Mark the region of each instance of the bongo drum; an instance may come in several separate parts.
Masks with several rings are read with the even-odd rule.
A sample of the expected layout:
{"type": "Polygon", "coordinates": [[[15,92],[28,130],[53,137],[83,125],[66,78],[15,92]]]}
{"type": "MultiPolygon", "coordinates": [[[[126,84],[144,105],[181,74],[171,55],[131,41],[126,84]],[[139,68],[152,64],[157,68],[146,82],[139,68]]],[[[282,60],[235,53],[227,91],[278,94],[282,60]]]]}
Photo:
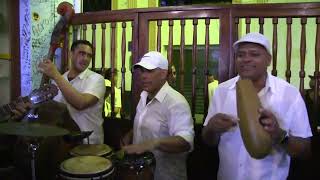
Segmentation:
{"type": "Polygon", "coordinates": [[[155,161],[154,157],[152,153],[144,153],[146,154],[138,155],[126,155],[124,159],[119,164],[118,170],[117,173],[117,179],[120,180],[138,180],[136,179],[143,180],[153,180],[153,174],[155,165],[155,161]]]}
{"type": "Polygon", "coordinates": [[[108,145],[104,144],[83,144],[75,147],[70,151],[70,154],[73,156],[95,156],[110,157],[111,153],[112,155],[112,150],[108,145]]]}
{"type": "Polygon", "coordinates": [[[62,162],[60,166],[60,170],[59,177],[63,179],[64,180],[94,180],[98,179],[109,180],[113,180],[113,176],[114,169],[111,161],[105,158],[97,156],[76,156],[78,157],[73,157],[62,162]]]}

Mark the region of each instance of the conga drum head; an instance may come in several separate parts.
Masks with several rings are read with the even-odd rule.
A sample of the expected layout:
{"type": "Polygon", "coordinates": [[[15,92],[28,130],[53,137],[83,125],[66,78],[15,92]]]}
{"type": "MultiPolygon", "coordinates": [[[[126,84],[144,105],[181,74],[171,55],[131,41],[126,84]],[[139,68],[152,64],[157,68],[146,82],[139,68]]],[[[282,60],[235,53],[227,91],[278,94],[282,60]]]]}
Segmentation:
{"type": "Polygon", "coordinates": [[[59,174],[63,177],[70,177],[87,178],[102,177],[106,177],[110,175],[113,171],[113,166],[111,161],[105,158],[97,156],[78,156],[66,160],[61,163],[60,167],[61,173],[59,174]]]}
{"type": "Polygon", "coordinates": [[[108,145],[104,144],[81,144],[83,145],[79,145],[73,148],[70,153],[73,156],[107,156],[111,155],[112,151],[112,150],[108,145]]]}

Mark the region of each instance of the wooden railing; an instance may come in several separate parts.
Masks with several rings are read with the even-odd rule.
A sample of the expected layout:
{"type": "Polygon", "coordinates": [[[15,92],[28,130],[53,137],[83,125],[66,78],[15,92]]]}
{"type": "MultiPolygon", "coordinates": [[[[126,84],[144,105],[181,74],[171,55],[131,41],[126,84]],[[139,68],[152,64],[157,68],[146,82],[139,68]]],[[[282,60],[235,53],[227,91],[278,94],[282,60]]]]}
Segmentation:
{"type": "MultiPolygon", "coordinates": [[[[282,77],[291,83],[300,81],[298,86],[302,94],[304,94],[306,73],[313,74],[319,81],[320,35],[320,3],[296,3],[292,4],[264,4],[197,6],[186,6],[159,8],[106,11],[76,14],[72,19],[73,34],[70,38],[77,39],[81,38],[90,40],[95,48],[95,52],[100,51],[100,58],[92,60],[92,69],[100,69],[102,73],[106,67],[121,67],[121,78],[122,96],[129,87],[125,87],[127,81],[131,81],[131,79],[127,79],[132,64],[138,62],[140,57],[150,49],[154,43],[156,47],[153,49],[167,53],[168,63],[177,65],[177,80],[176,89],[185,94],[186,83],[191,84],[191,94],[190,105],[193,116],[196,120],[197,114],[202,114],[200,124],[207,113],[208,103],[208,95],[207,88],[209,71],[213,68],[209,65],[212,60],[210,48],[215,45],[219,46],[217,75],[220,82],[226,81],[236,75],[232,45],[240,36],[248,32],[258,31],[267,35],[272,43],[273,62],[270,70],[273,75],[282,77]],[[199,91],[203,92],[203,103],[197,103],[199,91]],[[186,57],[187,46],[192,47],[191,58],[186,57]],[[163,30],[164,24],[168,24],[168,35],[163,30]],[[179,46],[177,54],[174,59],[174,46],[179,46]],[[202,59],[199,49],[200,44],[204,51],[202,59]],[[196,112],[197,106],[202,106],[202,112],[196,112]],[[192,42],[185,42],[192,36],[192,42]],[[168,43],[164,45],[163,39],[167,39],[168,43]],[[298,58],[295,62],[293,59],[293,54],[298,58]],[[109,38],[107,38],[106,32],[110,32],[109,38]],[[298,53],[295,47],[299,44],[298,53]],[[210,25],[217,22],[218,26],[210,25]],[[132,59],[128,59],[130,52],[132,59]],[[98,32],[101,38],[97,39],[98,32]],[[121,36],[121,41],[116,39],[121,36]],[[132,38],[128,38],[128,32],[132,38]],[[117,35],[120,31],[122,36],[117,35]],[[119,31],[116,26],[121,27],[119,31]],[[299,24],[294,23],[299,20],[299,24]],[[282,53],[285,57],[281,58],[282,53]]],[[[136,73],[132,72],[132,106],[135,110],[141,89],[136,73]]],[[[111,97],[112,105],[114,102],[114,90],[111,97]]],[[[67,47],[63,56],[67,58],[67,47]]],[[[68,44],[71,40],[67,39],[64,44],[68,44]]],[[[131,100],[122,99],[123,103],[131,100]]],[[[315,87],[319,87],[318,80],[315,87]]],[[[316,103],[319,96],[315,96],[316,103]]],[[[112,87],[116,82],[112,81],[112,87]]],[[[315,88],[317,94],[319,89],[315,88]]]]}

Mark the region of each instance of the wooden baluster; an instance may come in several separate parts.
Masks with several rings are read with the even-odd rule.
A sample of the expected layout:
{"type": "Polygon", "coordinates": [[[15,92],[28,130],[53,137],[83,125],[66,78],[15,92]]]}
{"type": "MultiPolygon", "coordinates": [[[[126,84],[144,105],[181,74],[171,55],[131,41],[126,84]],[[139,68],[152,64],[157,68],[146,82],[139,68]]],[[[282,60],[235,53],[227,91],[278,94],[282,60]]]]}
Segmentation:
{"type": "Polygon", "coordinates": [[[291,83],[290,82],[291,74],[291,60],[292,44],[292,32],[291,28],[292,22],[292,18],[290,17],[288,18],[287,19],[287,40],[286,47],[287,45],[286,50],[286,64],[287,62],[286,71],[286,78],[287,82],[291,83]]]}
{"type": "Polygon", "coordinates": [[[277,51],[278,39],[277,32],[278,18],[274,18],[272,19],[273,29],[273,33],[272,50],[272,75],[277,76],[277,51]]]}
{"type": "MultiPolygon", "coordinates": [[[[235,40],[234,38],[235,41],[239,39],[239,18],[237,17],[235,17],[234,21],[235,25],[234,23],[235,28],[233,29],[235,29],[234,36],[235,40]]],[[[233,58],[231,62],[234,64],[235,64],[235,59],[236,59],[234,50],[232,47],[232,53],[233,51],[232,58],[233,58]]],[[[234,74],[237,74],[237,72],[236,68],[232,68],[234,69],[234,74]]]]}
{"type": "MultiPolygon", "coordinates": [[[[135,44],[137,40],[134,35],[135,35],[135,31],[138,31],[135,28],[134,22],[135,21],[131,22],[132,33],[131,38],[131,53],[131,63],[135,63],[138,58],[138,48],[135,44]]],[[[132,93],[136,91],[136,90],[134,86],[134,83],[131,83],[130,100],[132,102],[133,106],[137,105],[137,101],[134,100],[137,99],[138,99],[138,93],[134,93],[136,94],[132,93]]],[[[135,110],[132,110],[134,111],[130,113],[130,118],[133,122],[134,118],[135,110]]],[[[134,75],[132,71],[132,69],[130,69],[132,77],[134,77],[134,75]]],[[[137,77],[136,75],[135,77],[137,77]]]]}
{"type": "Polygon", "coordinates": [[[96,24],[92,24],[92,44],[94,48],[93,49],[92,64],[91,62],[92,66],[92,69],[95,70],[95,61],[96,47],[95,49],[96,45],[96,24]]]}
{"type": "Polygon", "coordinates": [[[114,78],[115,68],[115,54],[116,48],[115,50],[116,43],[115,38],[116,34],[115,32],[116,28],[116,24],[117,23],[113,22],[111,24],[111,65],[111,84],[111,118],[114,118],[115,116],[114,108],[115,92],[114,88],[115,86],[114,78]]]}
{"type": "Polygon", "coordinates": [[[185,69],[185,60],[184,56],[185,42],[185,19],[182,19],[180,22],[181,29],[180,46],[180,66],[179,70],[180,82],[180,88],[179,90],[182,95],[184,95],[184,85],[185,69]]]}
{"type": "Polygon", "coordinates": [[[245,20],[246,28],[246,34],[250,33],[250,30],[251,18],[247,17],[245,20]]]}
{"type": "Polygon", "coordinates": [[[304,71],[305,64],[306,46],[306,37],[305,26],[307,22],[307,18],[303,17],[302,19],[301,17],[301,33],[300,50],[300,70],[299,74],[300,80],[300,92],[303,96],[304,94],[304,85],[305,69],[304,71]]]}
{"type": "Polygon", "coordinates": [[[106,24],[104,23],[101,24],[102,33],[101,48],[101,62],[102,60],[101,74],[104,76],[106,66],[105,65],[106,57],[105,53],[106,55],[105,49],[106,51],[106,34],[105,36],[106,30],[106,24]]]}
{"type": "Polygon", "coordinates": [[[208,114],[207,113],[208,108],[209,104],[208,91],[208,78],[209,72],[208,68],[209,56],[209,50],[210,44],[209,39],[210,41],[209,34],[210,19],[206,18],[205,21],[206,28],[205,33],[205,68],[204,73],[205,77],[204,86],[204,95],[205,99],[204,110],[204,115],[208,114]]]}
{"type": "MultiPolygon", "coordinates": [[[[121,49],[122,59],[121,76],[121,97],[124,97],[125,89],[125,76],[126,70],[125,66],[126,54],[126,41],[127,43],[126,36],[126,22],[122,22],[122,38],[121,49]]],[[[125,104],[124,99],[125,98],[121,98],[121,104],[123,105],[125,104]]],[[[122,109],[121,107],[121,111],[124,111],[123,107],[122,109]]],[[[124,113],[121,113],[121,117],[123,114],[124,113]]]]}
{"type": "Polygon", "coordinates": [[[161,52],[161,32],[162,20],[158,20],[157,23],[157,51],[160,52],[161,52]]]}
{"type": "MultiPolygon", "coordinates": [[[[134,42],[138,39],[134,36],[136,30],[135,29],[134,22],[132,22],[131,25],[132,30],[132,34],[131,38],[132,36],[131,43],[131,54],[132,52],[131,56],[132,58],[132,62],[133,64],[136,60],[138,55],[137,51],[138,47],[136,47],[135,43],[137,42],[134,42]]],[[[132,84],[133,86],[133,83],[132,84]]]]}
{"type": "Polygon", "coordinates": [[[73,38],[74,40],[78,40],[79,30],[79,26],[77,25],[73,25],[72,28],[73,34],[72,32],[73,38]]]}
{"type": "Polygon", "coordinates": [[[86,39],[87,25],[85,24],[83,24],[82,29],[83,27],[83,31],[82,38],[83,40],[87,40],[86,39]]]}
{"type": "Polygon", "coordinates": [[[236,32],[234,32],[235,34],[234,33],[235,37],[235,40],[238,40],[239,38],[239,18],[237,17],[236,16],[234,20],[235,24],[235,28],[236,32]]]}
{"type": "MultiPolygon", "coordinates": [[[[319,87],[320,75],[319,70],[320,52],[320,17],[317,17],[316,20],[316,34],[315,51],[315,71],[314,73],[315,83],[314,98],[313,96],[314,101],[312,109],[313,109],[313,114],[311,115],[315,118],[312,118],[312,120],[317,121],[319,121],[319,119],[317,119],[318,110],[319,106],[318,108],[319,102],[318,104],[319,99],[319,95],[318,97],[319,91],[319,87]]],[[[318,124],[318,122],[314,122],[311,124],[318,124]]],[[[316,128],[318,133],[320,133],[319,132],[318,128],[316,128]]]]}
{"type": "Polygon", "coordinates": [[[173,28],[174,22],[173,20],[169,20],[169,34],[168,49],[167,57],[169,66],[169,74],[171,74],[172,57],[173,45],[173,28]]]}
{"type": "MultiPolygon", "coordinates": [[[[196,84],[197,64],[197,31],[198,19],[193,19],[193,40],[192,57],[192,109],[191,107],[192,115],[193,119],[195,120],[196,96],[196,90],[197,82],[196,84]]],[[[195,124],[195,121],[194,122],[195,124]]]]}
{"type": "Polygon", "coordinates": [[[265,18],[261,17],[259,19],[259,32],[262,34],[264,34],[264,28],[263,30],[264,23],[264,19],[265,18]]]}

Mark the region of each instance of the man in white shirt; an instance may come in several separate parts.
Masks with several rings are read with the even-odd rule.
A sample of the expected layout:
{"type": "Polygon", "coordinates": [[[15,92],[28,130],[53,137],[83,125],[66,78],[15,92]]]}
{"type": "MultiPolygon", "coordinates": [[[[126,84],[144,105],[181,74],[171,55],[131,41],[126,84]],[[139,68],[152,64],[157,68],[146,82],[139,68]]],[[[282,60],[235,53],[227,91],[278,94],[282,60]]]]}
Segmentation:
{"type": "MultiPolygon", "coordinates": [[[[93,46],[89,41],[83,40],[75,40],[71,47],[71,63],[70,70],[62,75],[57,69],[57,68],[49,59],[45,60],[39,64],[39,71],[48,76],[57,86],[59,90],[58,94],[54,98],[54,100],[60,102],[57,106],[53,105],[56,109],[48,112],[55,112],[58,114],[52,114],[53,118],[62,119],[64,121],[74,121],[81,131],[94,131],[89,137],[89,144],[102,144],[104,141],[102,123],[103,123],[102,112],[105,90],[104,77],[88,69],[93,53],[92,54],[93,46]],[[63,102],[67,107],[67,112],[60,112],[65,110],[63,104],[63,108],[60,107],[63,102]],[[70,115],[73,118],[65,118],[65,113],[70,115]]],[[[42,140],[35,158],[40,163],[36,162],[37,176],[38,179],[56,179],[57,168],[56,168],[66,155],[70,146],[59,140],[47,138],[42,140]]],[[[23,151],[24,150],[18,147],[24,147],[25,144],[20,142],[17,146],[15,156],[17,159],[17,169],[24,171],[26,169],[30,169],[29,164],[25,164],[25,156],[23,151]],[[17,157],[22,157],[21,159],[17,157]]],[[[20,102],[13,111],[14,114],[13,119],[22,118],[32,106],[30,102],[26,103],[20,102]]],[[[26,171],[26,176],[31,176],[30,172],[26,171]]],[[[84,143],[87,143],[86,138],[84,143]]]]}
{"type": "Polygon", "coordinates": [[[155,180],[187,180],[186,163],[187,153],[193,149],[193,140],[194,136],[193,123],[190,108],[185,98],[178,92],[168,85],[167,81],[168,67],[168,61],[158,52],[149,52],[143,56],[140,62],[134,65],[134,71],[140,72],[140,80],[142,83],[142,91],[140,100],[138,104],[134,123],[133,131],[129,132],[122,140],[123,149],[129,154],[139,154],[150,151],[154,154],[156,161],[156,166],[154,176],[155,180]]]}
{"type": "Polygon", "coordinates": [[[94,131],[89,137],[89,144],[102,144],[104,141],[102,124],[103,122],[102,113],[102,109],[104,101],[105,88],[103,76],[88,69],[88,67],[91,61],[93,53],[92,54],[93,46],[89,41],[83,40],[75,40],[71,47],[71,66],[69,71],[61,75],[54,64],[49,60],[45,60],[39,64],[39,70],[52,79],[59,89],[58,95],[54,97],[54,100],[66,104],[70,115],[79,127],[81,131],[94,131]]]}
{"type": "Polygon", "coordinates": [[[218,145],[220,163],[218,173],[218,180],[284,180],[287,178],[290,164],[290,157],[299,157],[307,154],[310,150],[310,138],[312,135],[304,102],[298,90],[287,82],[268,73],[266,68],[270,65],[271,59],[271,48],[268,39],[263,35],[259,33],[249,33],[233,44],[233,47],[236,53],[235,65],[239,74],[238,76],[220,84],[216,90],[209,108],[202,133],[203,140],[210,145],[218,145]],[[273,142],[272,149],[269,155],[262,159],[255,159],[250,156],[245,148],[237,122],[237,116],[236,84],[239,79],[250,79],[257,91],[262,107],[259,111],[260,115],[259,120],[265,131],[270,134],[273,142]]]}

